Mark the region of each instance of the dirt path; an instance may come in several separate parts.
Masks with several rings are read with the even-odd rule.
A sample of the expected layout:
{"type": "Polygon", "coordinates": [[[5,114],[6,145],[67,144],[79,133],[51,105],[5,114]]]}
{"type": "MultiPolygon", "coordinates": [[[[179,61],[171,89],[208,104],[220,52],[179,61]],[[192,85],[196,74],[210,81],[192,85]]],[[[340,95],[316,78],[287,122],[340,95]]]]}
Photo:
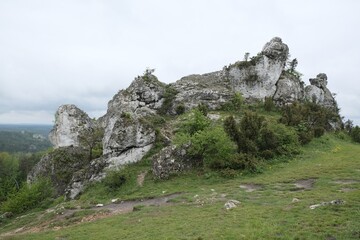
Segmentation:
{"type": "Polygon", "coordinates": [[[161,197],[149,199],[142,200],[122,201],[118,203],[114,203],[106,205],[102,207],[96,207],[90,208],[93,210],[107,210],[113,214],[130,212],[133,211],[134,207],[139,206],[157,206],[170,205],[169,200],[173,199],[181,195],[180,193],[176,193],[174,194],[173,194],[161,197]]]}
{"type": "MultiPolygon", "coordinates": [[[[59,214],[58,214],[53,218],[47,221],[40,223],[36,226],[24,226],[20,228],[14,230],[0,235],[0,240],[2,236],[3,237],[9,237],[13,235],[38,232],[43,231],[49,229],[58,230],[63,228],[60,223],[72,218],[77,212],[88,210],[93,210],[94,213],[83,217],[73,224],[85,222],[90,222],[99,219],[107,217],[118,214],[122,214],[132,212],[136,207],[143,206],[160,206],[171,205],[170,200],[175,198],[181,195],[181,193],[175,193],[168,195],[164,196],[155,198],[124,201],[120,201],[116,203],[113,203],[98,207],[95,206],[87,209],[65,209],[59,214]],[[57,222],[59,226],[55,226],[57,222]],[[53,225],[56,227],[49,227],[53,225]]],[[[52,210],[48,210],[39,216],[37,220],[41,220],[44,216],[52,210]]]]}

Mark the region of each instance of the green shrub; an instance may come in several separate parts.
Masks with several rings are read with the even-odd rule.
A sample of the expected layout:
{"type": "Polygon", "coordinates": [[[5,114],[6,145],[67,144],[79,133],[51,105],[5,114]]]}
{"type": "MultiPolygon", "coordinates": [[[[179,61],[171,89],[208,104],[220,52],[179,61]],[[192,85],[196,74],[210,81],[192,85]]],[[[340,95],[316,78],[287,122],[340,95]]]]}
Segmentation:
{"type": "Polygon", "coordinates": [[[107,172],[107,174],[105,178],[102,181],[109,191],[113,191],[116,190],[122,186],[127,181],[129,177],[125,169],[120,169],[122,170],[115,170],[107,172]]]}
{"type": "Polygon", "coordinates": [[[299,152],[299,143],[296,131],[294,129],[278,123],[269,123],[265,121],[263,117],[251,112],[246,112],[238,125],[232,115],[227,117],[224,122],[224,128],[229,137],[237,144],[239,153],[246,153],[255,156],[259,156],[268,159],[278,155],[291,155],[299,152]]]}
{"type": "Polygon", "coordinates": [[[226,169],[221,169],[219,172],[222,177],[227,178],[234,178],[238,176],[238,171],[235,170],[230,168],[224,168],[226,169]]]}
{"type": "Polygon", "coordinates": [[[200,112],[205,116],[207,116],[208,112],[209,112],[209,108],[206,104],[202,103],[200,103],[197,107],[200,112]]]}
{"type": "Polygon", "coordinates": [[[221,127],[217,126],[218,127],[209,128],[199,131],[192,135],[185,133],[180,133],[176,134],[174,144],[179,145],[187,144],[191,143],[188,149],[187,154],[196,161],[202,162],[202,165],[208,167],[212,169],[224,168],[236,152],[236,146],[230,139],[221,127]]]}
{"type": "Polygon", "coordinates": [[[188,119],[186,119],[186,121],[181,124],[180,131],[187,133],[191,135],[195,134],[196,132],[201,131],[210,126],[210,119],[203,115],[202,112],[197,109],[194,109],[188,117],[188,119]]]}
{"type": "Polygon", "coordinates": [[[273,150],[276,155],[287,155],[298,154],[299,152],[299,142],[297,132],[292,128],[284,126],[286,125],[275,123],[270,123],[272,124],[268,124],[264,125],[264,128],[268,128],[274,135],[274,140],[275,144],[273,143],[269,144],[267,150],[273,150]]]}
{"type": "Polygon", "coordinates": [[[259,116],[255,113],[247,111],[244,115],[241,120],[239,124],[237,124],[233,116],[227,117],[224,122],[224,127],[225,131],[232,140],[236,143],[238,148],[238,152],[246,153],[250,153],[256,155],[258,151],[258,147],[256,141],[259,136],[259,134],[263,120],[263,118],[259,116]]]}
{"type": "Polygon", "coordinates": [[[224,120],[224,129],[225,131],[230,137],[234,142],[238,143],[240,136],[240,132],[234,117],[232,115],[228,117],[224,120]]]}
{"type": "Polygon", "coordinates": [[[230,101],[223,105],[222,109],[226,111],[239,111],[241,108],[243,104],[244,100],[242,95],[240,94],[242,93],[235,93],[230,101]]]}
{"type": "Polygon", "coordinates": [[[358,126],[354,126],[356,127],[352,128],[350,135],[353,141],[360,143],[360,127],[358,126]]]}
{"type": "Polygon", "coordinates": [[[264,102],[264,110],[269,112],[275,109],[275,105],[272,98],[270,97],[265,97],[264,102]]]}
{"type": "Polygon", "coordinates": [[[180,115],[184,113],[185,112],[185,108],[184,104],[180,104],[176,106],[175,110],[177,115],[180,115]]]}
{"type": "Polygon", "coordinates": [[[314,137],[321,137],[323,134],[324,136],[325,130],[323,127],[315,127],[313,131],[314,131],[314,137]]]}
{"type": "Polygon", "coordinates": [[[163,115],[170,113],[171,108],[172,110],[173,102],[175,98],[178,93],[179,92],[170,85],[168,85],[165,87],[164,96],[163,94],[164,101],[161,107],[158,112],[163,115]]]}
{"type": "Polygon", "coordinates": [[[240,154],[236,154],[228,164],[228,168],[235,169],[239,169],[246,170],[252,173],[258,172],[259,168],[260,162],[254,155],[250,154],[242,153],[238,153],[240,154]]]}
{"type": "Polygon", "coordinates": [[[303,144],[310,142],[313,137],[319,137],[323,135],[327,130],[332,130],[332,123],[335,123],[339,121],[338,113],[336,109],[329,109],[321,106],[315,103],[307,102],[303,104],[297,103],[284,107],[282,111],[282,116],[280,122],[285,124],[289,126],[294,126],[298,131],[299,140],[303,144]]]}
{"type": "Polygon", "coordinates": [[[264,118],[260,116],[254,112],[246,111],[240,122],[240,130],[244,136],[244,137],[255,141],[257,138],[259,134],[264,118]]]}
{"type": "Polygon", "coordinates": [[[15,214],[22,213],[26,211],[42,205],[45,200],[53,196],[54,191],[49,180],[43,179],[39,179],[38,181],[30,185],[27,184],[23,185],[19,191],[15,193],[10,195],[6,201],[2,203],[1,207],[1,211],[6,212],[11,212],[15,214]]]}

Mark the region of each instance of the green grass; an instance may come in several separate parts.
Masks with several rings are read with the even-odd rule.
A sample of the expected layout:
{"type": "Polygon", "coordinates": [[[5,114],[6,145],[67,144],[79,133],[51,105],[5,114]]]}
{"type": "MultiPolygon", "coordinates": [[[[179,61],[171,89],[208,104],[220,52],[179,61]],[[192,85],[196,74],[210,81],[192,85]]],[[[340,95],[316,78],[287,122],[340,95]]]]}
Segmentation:
{"type": "MultiPolygon", "coordinates": [[[[234,179],[225,179],[220,177],[215,173],[193,171],[172,178],[166,181],[155,181],[150,176],[146,177],[143,187],[137,187],[134,178],[124,188],[112,193],[105,193],[101,185],[93,186],[74,204],[83,204],[102,200],[107,202],[116,197],[124,199],[154,197],[176,192],[184,193],[174,200],[170,206],[150,207],[142,206],[132,213],[117,215],[91,222],[71,225],[58,230],[49,230],[44,232],[21,235],[16,235],[3,239],[162,239],[325,239],[333,237],[337,239],[360,239],[360,145],[339,139],[332,135],[326,135],[316,139],[302,149],[302,154],[291,160],[276,160],[264,165],[263,173],[255,175],[241,175],[234,179]],[[297,179],[316,179],[313,189],[297,191],[293,184],[297,179]],[[311,210],[308,206],[319,203],[331,201],[336,199],[344,200],[345,204],[324,206],[311,210]],[[245,183],[253,183],[260,184],[262,188],[252,192],[246,192],[238,186],[245,183]],[[242,203],[236,208],[227,211],[223,208],[225,201],[234,198],[242,203]],[[333,181],[346,179],[359,181],[351,184],[338,184],[333,181]],[[292,203],[293,198],[298,198],[299,202],[292,203]],[[351,191],[340,191],[344,188],[351,189],[351,191]]],[[[0,227],[0,234],[23,225],[28,221],[35,221],[37,217],[33,215],[20,220],[21,224],[13,222],[13,226],[0,227]]],[[[145,164],[135,164],[128,169],[135,175],[149,167],[145,164]]],[[[83,214],[79,213],[76,219],[81,218],[83,214]]]]}

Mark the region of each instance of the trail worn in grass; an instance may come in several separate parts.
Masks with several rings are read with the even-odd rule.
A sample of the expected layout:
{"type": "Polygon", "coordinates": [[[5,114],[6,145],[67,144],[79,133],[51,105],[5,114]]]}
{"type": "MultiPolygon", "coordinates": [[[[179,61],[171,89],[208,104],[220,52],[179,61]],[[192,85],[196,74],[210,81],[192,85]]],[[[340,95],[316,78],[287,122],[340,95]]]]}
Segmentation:
{"type": "MultiPolygon", "coordinates": [[[[227,179],[194,172],[171,178],[167,181],[154,181],[146,176],[143,186],[127,194],[128,198],[170,194],[174,192],[184,192],[172,201],[173,205],[165,206],[143,206],[135,211],[129,213],[109,216],[92,221],[55,229],[51,227],[46,231],[36,233],[18,234],[2,238],[7,239],[150,239],[360,239],[360,145],[342,141],[328,135],[314,141],[304,148],[304,152],[295,159],[285,162],[275,162],[266,165],[263,174],[242,176],[234,179],[227,179]],[[230,198],[241,202],[236,208],[225,210],[224,205],[230,198]],[[325,204],[310,210],[311,205],[332,201],[341,200],[338,204],[325,204]],[[250,191],[243,186],[256,186],[250,191]]],[[[1,233],[12,230],[19,225],[14,222],[2,227],[1,233]]],[[[123,197],[119,191],[115,197],[123,197]]],[[[28,216],[28,222],[36,217],[28,216]]]]}

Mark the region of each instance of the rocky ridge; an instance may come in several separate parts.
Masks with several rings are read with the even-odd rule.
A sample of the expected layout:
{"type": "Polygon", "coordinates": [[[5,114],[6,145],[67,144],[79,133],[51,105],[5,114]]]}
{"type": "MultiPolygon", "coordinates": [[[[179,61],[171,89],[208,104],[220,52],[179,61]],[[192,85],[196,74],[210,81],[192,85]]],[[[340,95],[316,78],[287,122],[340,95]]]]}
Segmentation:
{"type": "MultiPolygon", "coordinates": [[[[288,47],[280,38],[276,37],[265,45],[260,53],[249,60],[236,62],[218,71],[201,75],[192,75],[184,77],[174,83],[166,85],[158,80],[151,70],[147,70],[143,76],[138,76],[127,89],[119,91],[108,104],[107,113],[96,122],[92,121],[85,113],[73,105],[63,105],[57,110],[54,128],[50,134],[51,141],[57,149],[72,146],[79,146],[79,132],[85,128],[91,128],[96,124],[104,127],[104,136],[102,141],[103,151],[103,157],[93,160],[89,164],[91,171],[85,171],[81,169],[70,169],[72,177],[64,191],[70,198],[74,198],[80,193],[87,182],[100,179],[105,175],[106,169],[118,168],[125,164],[140,161],[152,147],[156,139],[156,132],[153,126],[149,123],[149,119],[160,114],[176,114],[179,109],[189,110],[203,103],[211,109],[219,109],[232,98],[235,93],[241,93],[246,101],[263,101],[265,97],[272,98],[277,105],[286,105],[296,101],[310,100],[329,108],[337,108],[336,102],[327,86],[327,74],[320,74],[315,78],[310,80],[311,85],[305,87],[300,78],[285,70],[289,51],[288,47]]],[[[183,151],[170,146],[162,150],[154,161],[153,173],[158,177],[166,176],[171,172],[179,171],[187,167],[176,164],[174,159],[185,161],[183,151]]],[[[48,169],[46,162],[51,161],[45,156],[35,168],[28,178],[29,182],[33,181],[37,176],[44,175],[48,169]]]]}

